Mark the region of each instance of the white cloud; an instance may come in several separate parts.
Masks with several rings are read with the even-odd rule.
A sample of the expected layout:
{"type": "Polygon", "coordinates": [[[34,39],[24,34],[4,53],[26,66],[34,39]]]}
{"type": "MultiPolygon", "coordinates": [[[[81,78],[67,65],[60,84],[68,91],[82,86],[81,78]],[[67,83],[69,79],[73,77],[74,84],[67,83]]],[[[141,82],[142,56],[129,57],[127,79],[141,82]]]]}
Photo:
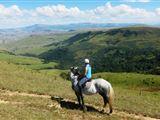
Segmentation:
{"type": "Polygon", "coordinates": [[[3,15],[6,16],[17,16],[22,15],[22,11],[20,10],[18,6],[14,5],[10,7],[6,8],[6,7],[0,4],[0,15],[3,16],[3,15]]]}
{"type": "MultiPolygon", "coordinates": [[[[133,8],[127,5],[123,4],[117,6],[113,6],[109,3],[105,4],[107,5],[96,7],[98,8],[94,9],[95,16],[98,16],[104,19],[107,18],[109,18],[115,21],[120,22],[151,22],[150,18],[156,17],[155,13],[153,12],[148,11],[144,9],[137,8],[133,8]]],[[[110,20],[109,22],[111,22],[110,20]]]]}
{"type": "Polygon", "coordinates": [[[123,0],[123,2],[150,2],[152,0],[123,0]]]}
{"type": "Polygon", "coordinates": [[[0,5],[0,27],[14,27],[35,24],[61,24],[74,23],[85,22],[108,23],[121,23],[119,22],[126,23],[132,22],[137,23],[153,23],[157,22],[157,24],[160,20],[160,8],[155,9],[155,11],[150,11],[140,8],[135,8],[125,4],[122,4],[114,6],[110,3],[109,2],[105,4],[106,5],[96,7],[96,8],[88,10],[82,10],[77,7],[72,7],[68,8],[64,5],[58,4],[59,5],[54,5],[38,7],[33,9],[21,9],[17,6],[15,5],[8,7],[3,6],[5,5],[0,5]]]}
{"type": "Polygon", "coordinates": [[[156,14],[160,16],[160,8],[158,8],[155,10],[156,14]]]}
{"type": "Polygon", "coordinates": [[[44,15],[50,17],[62,17],[73,16],[71,17],[77,16],[81,14],[81,10],[80,12],[79,8],[75,7],[70,8],[66,8],[66,6],[59,4],[57,6],[55,5],[51,6],[47,6],[41,7],[36,8],[36,12],[39,14],[44,15]]]}

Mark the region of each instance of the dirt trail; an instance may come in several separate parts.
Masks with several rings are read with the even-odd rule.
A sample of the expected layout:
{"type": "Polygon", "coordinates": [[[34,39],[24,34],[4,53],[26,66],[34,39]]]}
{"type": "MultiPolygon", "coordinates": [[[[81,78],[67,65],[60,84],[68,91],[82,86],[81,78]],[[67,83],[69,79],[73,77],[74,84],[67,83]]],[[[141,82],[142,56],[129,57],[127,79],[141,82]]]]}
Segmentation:
{"type": "MultiPolygon", "coordinates": [[[[16,96],[21,96],[36,97],[42,98],[51,99],[56,102],[48,107],[53,107],[53,106],[57,108],[58,109],[67,108],[72,109],[76,109],[76,108],[78,109],[79,107],[77,103],[77,102],[70,100],[62,98],[61,98],[58,96],[52,96],[52,97],[49,95],[42,95],[30,93],[27,93],[15,91],[4,90],[0,90],[1,94],[0,92],[1,95],[16,96]]],[[[160,119],[153,118],[144,116],[142,115],[138,115],[129,113],[122,111],[114,110],[113,114],[114,114],[121,117],[126,117],[124,116],[131,118],[139,120],[160,120],[160,119]]],[[[86,103],[87,109],[87,110],[92,111],[101,112],[98,107],[87,104],[86,103]]],[[[5,101],[0,99],[0,104],[23,104],[25,103],[19,102],[5,101]]]]}

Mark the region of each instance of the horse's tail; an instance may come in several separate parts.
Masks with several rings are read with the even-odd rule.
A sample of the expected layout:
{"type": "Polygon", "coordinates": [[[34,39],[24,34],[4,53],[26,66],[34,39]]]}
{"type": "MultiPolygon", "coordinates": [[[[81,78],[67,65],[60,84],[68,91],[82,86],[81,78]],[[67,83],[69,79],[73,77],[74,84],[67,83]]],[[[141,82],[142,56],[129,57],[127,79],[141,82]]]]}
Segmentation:
{"type": "Polygon", "coordinates": [[[113,110],[113,105],[112,107],[114,100],[114,91],[112,87],[113,86],[110,86],[109,97],[109,102],[108,100],[109,104],[110,112],[111,114],[113,110]]]}

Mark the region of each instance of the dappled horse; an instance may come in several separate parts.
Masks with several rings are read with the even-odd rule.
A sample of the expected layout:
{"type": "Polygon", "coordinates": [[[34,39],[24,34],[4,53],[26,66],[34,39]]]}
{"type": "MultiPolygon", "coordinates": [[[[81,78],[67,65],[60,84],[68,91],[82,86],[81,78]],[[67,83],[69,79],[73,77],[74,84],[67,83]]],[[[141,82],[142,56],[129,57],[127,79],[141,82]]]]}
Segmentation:
{"type": "Polygon", "coordinates": [[[112,87],[110,83],[107,81],[101,78],[95,79],[92,80],[86,83],[85,84],[84,88],[82,88],[82,93],[81,95],[80,90],[78,84],[78,78],[79,76],[77,67],[71,67],[70,72],[70,76],[72,84],[72,89],[74,90],[78,100],[79,104],[83,109],[83,111],[86,111],[86,109],[83,98],[83,94],[88,95],[92,95],[98,93],[103,97],[104,104],[103,108],[105,108],[107,103],[109,104],[109,106],[110,112],[108,113],[112,113],[113,109],[112,104],[114,97],[114,92],[112,87]]]}

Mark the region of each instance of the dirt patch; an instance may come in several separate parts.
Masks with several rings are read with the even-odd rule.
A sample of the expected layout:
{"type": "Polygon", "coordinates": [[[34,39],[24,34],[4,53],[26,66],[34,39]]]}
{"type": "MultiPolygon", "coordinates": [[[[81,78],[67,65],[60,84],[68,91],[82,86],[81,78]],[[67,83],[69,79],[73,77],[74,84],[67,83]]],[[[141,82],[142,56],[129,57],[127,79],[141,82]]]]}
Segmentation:
{"type": "Polygon", "coordinates": [[[0,100],[0,104],[11,104],[15,105],[20,104],[24,104],[21,102],[14,102],[2,100],[0,100]]]}
{"type": "Polygon", "coordinates": [[[27,93],[15,91],[4,90],[0,90],[2,95],[5,94],[3,95],[13,96],[20,95],[18,96],[23,96],[34,97],[47,98],[51,98],[51,96],[47,95],[42,95],[30,93],[27,93]]]}
{"type": "MultiPolygon", "coordinates": [[[[80,109],[80,108],[77,102],[66,99],[64,99],[60,97],[56,96],[56,97],[55,96],[51,97],[52,100],[56,100],[60,105],[62,108],[70,109],[72,110],[76,109],[80,109]]],[[[121,117],[127,117],[132,118],[138,120],[160,120],[156,118],[147,117],[140,114],[140,115],[133,114],[121,111],[115,110],[114,110],[113,114],[117,115],[121,117]]],[[[102,110],[101,110],[97,107],[92,105],[86,104],[87,110],[89,112],[97,112],[103,114],[109,115],[109,114],[105,112],[102,110]]]]}
{"type": "Polygon", "coordinates": [[[155,92],[160,92],[160,88],[151,88],[147,89],[143,89],[142,91],[155,92]]]}

